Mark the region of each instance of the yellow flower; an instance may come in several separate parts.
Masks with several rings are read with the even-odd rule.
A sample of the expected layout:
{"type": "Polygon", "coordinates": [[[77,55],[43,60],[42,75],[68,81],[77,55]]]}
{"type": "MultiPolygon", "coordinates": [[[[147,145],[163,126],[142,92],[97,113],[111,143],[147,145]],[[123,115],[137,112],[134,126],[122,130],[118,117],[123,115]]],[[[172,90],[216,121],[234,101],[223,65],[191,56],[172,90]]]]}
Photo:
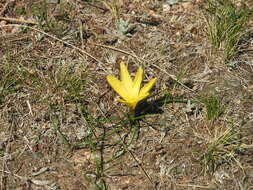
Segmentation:
{"type": "Polygon", "coordinates": [[[143,73],[143,68],[139,67],[134,80],[133,82],[125,65],[123,61],[120,64],[120,80],[119,80],[112,76],[107,76],[107,80],[110,85],[121,97],[122,98],[117,98],[118,100],[119,101],[123,103],[128,105],[130,109],[134,110],[138,102],[146,98],[149,94],[149,92],[152,87],[156,81],[158,79],[154,78],[152,79],[142,88],[141,89],[141,85],[143,73]]]}

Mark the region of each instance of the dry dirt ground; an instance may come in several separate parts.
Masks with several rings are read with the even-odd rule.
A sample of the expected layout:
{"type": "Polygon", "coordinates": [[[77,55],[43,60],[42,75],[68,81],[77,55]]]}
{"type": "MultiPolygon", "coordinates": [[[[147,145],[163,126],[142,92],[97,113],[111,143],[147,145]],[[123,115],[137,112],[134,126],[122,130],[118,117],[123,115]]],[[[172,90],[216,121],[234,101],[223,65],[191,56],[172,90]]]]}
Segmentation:
{"type": "MultiPolygon", "coordinates": [[[[0,190],[57,189],[68,190],[97,189],[120,190],[142,190],[228,189],[253,190],[253,39],[250,31],[241,44],[241,52],[228,64],[224,64],[220,55],[214,53],[207,35],[207,26],[203,16],[204,1],[185,0],[176,2],[152,0],[134,1],[126,0],[116,9],[112,1],[31,0],[0,0],[0,190]],[[144,83],[154,77],[158,78],[150,97],[139,105],[135,115],[139,118],[132,121],[128,113],[128,108],[115,100],[116,95],[106,82],[106,76],[111,74],[118,77],[119,63],[123,59],[128,65],[129,71],[134,74],[138,66],[143,66],[145,74],[144,83]]],[[[251,16],[246,30],[251,31],[253,22],[251,16]]],[[[253,9],[253,1],[247,0],[247,5],[253,9]]]]}

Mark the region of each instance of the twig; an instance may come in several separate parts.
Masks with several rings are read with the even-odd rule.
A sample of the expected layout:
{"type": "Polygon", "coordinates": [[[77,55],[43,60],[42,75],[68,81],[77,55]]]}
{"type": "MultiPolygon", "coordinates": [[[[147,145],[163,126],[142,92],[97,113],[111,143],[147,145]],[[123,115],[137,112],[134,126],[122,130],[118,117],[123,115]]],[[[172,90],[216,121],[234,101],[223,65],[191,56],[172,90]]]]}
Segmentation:
{"type": "Polygon", "coordinates": [[[103,12],[109,11],[109,9],[101,7],[98,6],[88,2],[83,2],[88,5],[99,9],[105,11],[103,12]]]}
{"type": "Polygon", "coordinates": [[[177,184],[178,186],[187,187],[193,187],[194,189],[197,188],[210,189],[211,187],[206,185],[205,187],[205,185],[201,185],[189,184],[177,184]]]}
{"type": "MultiPolygon", "coordinates": [[[[153,182],[151,178],[145,170],[141,164],[137,159],[132,151],[128,148],[131,143],[128,146],[124,141],[124,140],[119,133],[117,133],[122,143],[124,150],[124,151],[128,152],[135,161],[136,162],[138,166],[147,178],[149,182],[150,182],[153,187],[154,190],[156,190],[155,184],[153,182]]],[[[103,116],[107,121],[111,122],[110,120],[104,113],[98,104],[97,105],[98,107],[103,116]]],[[[134,137],[136,135],[133,135],[133,138],[130,140],[132,141],[134,137]]]]}
{"type": "Polygon", "coordinates": [[[34,171],[31,175],[31,176],[35,177],[33,176],[37,176],[43,173],[51,170],[53,168],[49,167],[45,167],[41,168],[39,171],[35,172],[34,171]]]}
{"type": "Polygon", "coordinates": [[[121,136],[119,134],[120,139],[121,137],[122,144],[126,152],[127,151],[129,154],[130,152],[131,157],[134,159],[138,166],[142,171],[149,181],[155,190],[156,188],[151,178],[139,162],[131,150],[129,150],[127,146],[124,142],[121,136]]]}
{"type": "Polygon", "coordinates": [[[6,25],[1,25],[0,28],[3,27],[15,26],[26,27],[30,29],[43,34],[47,36],[52,38],[53,39],[57,41],[59,41],[64,44],[69,46],[76,50],[77,50],[82,53],[91,58],[99,63],[101,63],[103,62],[93,56],[87,52],[78,47],[74,46],[74,45],[69,43],[54,36],[43,31],[33,27],[25,25],[15,24],[8,24],[6,25]]]}
{"type": "Polygon", "coordinates": [[[10,3],[13,3],[13,1],[7,1],[4,6],[0,13],[0,16],[4,15],[4,14],[8,7],[10,3]]]}
{"type": "Polygon", "coordinates": [[[142,63],[145,62],[144,60],[135,55],[131,53],[117,48],[110,46],[100,44],[92,43],[91,44],[96,46],[105,48],[120,52],[121,53],[123,53],[127,55],[131,56],[135,58],[140,62],[142,63]]]}
{"type": "Polygon", "coordinates": [[[8,2],[6,2],[3,8],[0,13],[0,15],[3,15],[6,10],[8,6],[8,2]]]}
{"type": "Polygon", "coordinates": [[[27,24],[38,25],[38,23],[36,22],[31,21],[22,19],[11,18],[7,17],[0,17],[0,20],[2,20],[14,23],[27,24]]]}
{"type": "Polygon", "coordinates": [[[54,123],[53,126],[55,130],[55,131],[59,133],[60,137],[63,141],[63,143],[67,145],[71,150],[72,146],[68,139],[66,137],[60,130],[58,125],[54,123]]]}
{"type": "Polygon", "coordinates": [[[20,176],[16,174],[12,173],[8,171],[0,170],[0,172],[8,174],[18,178],[23,181],[27,181],[31,182],[36,185],[42,186],[47,185],[51,183],[51,181],[45,180],[36,180],[29,177],[26,177],[20,176]]]}
{"type": "Polygon", "coordinates": [[[27,99],[26,102],[28,106],[30,114],[33,116],[32,108],[30,103],[27,99]]]}
{"type": "Polygon", "coordinates": [[[153,64],[152,65],[158,69],[166,74],[179,84],[188,90],[192,92],[193,92],[195,91],[185,85],[181,82],[176,79],[176,77],[170,74],[166,71],[157,66],[158,65],[153,64]]]}

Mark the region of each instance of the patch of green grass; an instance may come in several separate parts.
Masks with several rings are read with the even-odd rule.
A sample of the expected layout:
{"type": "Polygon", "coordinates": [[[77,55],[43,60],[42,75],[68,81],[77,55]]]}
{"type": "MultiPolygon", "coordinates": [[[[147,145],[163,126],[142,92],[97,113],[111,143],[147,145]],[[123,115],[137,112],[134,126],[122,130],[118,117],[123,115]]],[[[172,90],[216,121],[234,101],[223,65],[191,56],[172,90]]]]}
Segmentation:
{"type": "Polygon", "coordinates": [[[53,126],[55,130],[64,144],[68,146],[68,148],[73,149],[78,149],[82,147],[85,147],[89,149],[92,155],[93,165],[93,170],[90,170],[84,171],[84,178],[94,189],[99,190],[106,190],[107,186],[106,182],[104,178],[104,163],[105,165],[103,152],[104,150],[104,145],[105,135],[104,133],[100,134],[97,134],[97,127],[103,125],[103,123],[99,120],[101,119],[96,119],[91,116],[83,106],[81,106],[80,111],[82,110],[83,111],[82,116],[88,123],[87,136],[83,142],[73,143],[71,143],[71,142],[68,138],[61,130],[59,122],[57,119],[54,122],[53,126]]]}
{"type": "Polygon", "coordinates": [[[82,103],[84,100],[83,94],[85,90],[86,78],[86,71],[81,68],[72,68],[72,66],[68,66],[66,67],[60,67],[56,69],[57,70],[51,72],[51,76],[44,78],[47,86],[49,87],[52,92],[52,94],[55,94],[62,98],[64,102],[70,102],[70,101],[74,102],[78,102],[82,103]]]}
{"type": "Polygon", "coordinates": [[[5,65],[1,65],[0,72],[0,102],[1,104],[4,100],[5,96],[10,95],[8,94],[16,93],[17,89],[15,86],[19,81],[18,82],[18,77],[15,75],[14,68],[12,68],[10,64],[3,64],[5,65]]]}
{"type": "Polygon", "coordinates": [[[81,67],[75,68],[72,66],[60,66],[62,65],[57,66],[55,65],[52,70],[40,71],[36,68],[31,70],[23,69],[22,73],[22,77],[24,81],[24,88],[29,88],[32,92],[32,96],[36,99],[44,102],[48,102],[49,104],[70,103],[70,102],[75,103],[85,103],[85,98],[83,93],[85,92],[86,77],[86,71],[81,67]]]}
{"type": "Polygon", "coordinates": [[[239,42],[242,38],[245,33],[245,28],[248,23],[250,14],[251,15],[252,11],[242,2],[239,8],[233,4],[231,0],[208,0],[207,5],[204,10],[204,16],[207,24],[208,30],[208,36],[212,45],[216,51],[220,53],[219,55],[221,55],[223,60],[226,64],[235,57],[238,52],[239,47],[239,42]]]}
{"type": "Polygon", "coordinates": [[[97,190],[103,190],[107,189],[107,186],[104,177],[104,158],[103,154],[104,148],[105,134],[102,134],[100,137],[102,138],[98,138],[96,132],[96,128],[95,130],[96,125],[95,125],[94,124],[94,120],[96,123],[95,124],[101,123],[99,122],[97,122],[91,117],[90,117],[86,119],[90,120],[89,121],[88,130],[88,135],[86,141],[87,144],[93,156],[92,157],[94,161],[94,164],[95,170],[91,171],[91,170],[85,172],[84,177],[88,183],[92,184],[93,187],[97,190]]]}
{"type": "Polygon", "coordinates": [[[121,11],[121,6],[123,5],[123,1],[121,0],[106,0],[108,1],[103,1],[104,4],[110,11],[113,19],[117,24],[120,18],[121,13],[122,9],[121,11]]]}
{"type": "Polygon", "coordinates": [[[207,115],[207,119],[210,120],[214,120],[220,117],[223,112],[225,111],[225,107],[222,103],[222,102],[219,97],[213,95],[208,97],[207,97],[203,99],[203,102],[206,108],[207,115]]]}
{"type": "Polygon", "coordinates": [[[15,9],[15,13],[19,16],[26,14],[24,13],[26,12],[24,7],[16,7],[15,9]]]}
{"type": "Polygon", "coordinates": [[[207,147],[203,155],[202,153],[202,158],[205,168],[205,172],[209,171],[213,172],[221,165],[225,163],[229,163],[234,160],[233,159],[236,154],[237,150],[239,150],[241,142],[240,139],[240,133],[238,129],[237,130],[235,126],[216,126],[216,128],[211,135],[211,137],[208,141],[207,147]]]}
{"type": "Polygon", "coordinates": [[[55,118],[53,122],[53,129],[57,132],[58,136],[67,147],[74,150],[77,149],[84,148],[88,149],[91,154],[91,159],[92,167],[84,171],[84,178],[89,184],[93,189],[100,190],[104,190],[108,189],[108,185],[106,181],[106,172],[108,171],[116,165],[115,161],[121,158],[126,153],[131,151],[127,149],[136,141],[139,129],[139,122],[134,122],[132,121],[139,118],[128,117],[128,114],[121,118],[96,118],[92,116],[93,114],[83,105],[79,105],[79,109],[80,118],[86,121],[87,124],[86,127],[87,134],[84,139],[79,142],[71,142],[70,138],[62,131],[61,126],[60,118],[55,118]],[[111,148],[112,146],[114,150],[109,155],[107,150],[111,148]],[[108,127],[108,124],[113,125],[112,127],[108,127]]]}
{"type": "Polygon", "coordinates": [[[41,28],[42,28],[44,32],[50,32],[58,36],[62,35],[68,26],[70,22],[69,14],[67,13],[66,8],[70,9],[71,12],[72,6],[63,4],[64,3],[60,0],[56,6],[57,11],[57,15],[56,16],[53,12],[51,3],[45,0],[44,0],[39,3],[34,3],[31,8],[33,14],[37,20],[41,28]]]}
{"type": "Polygon", "coordinates": [[[14,56],[5,54],[2,59],[2,63],[4,63],[0,65],[0,103],[3,103],[5,98],[9,95],[12,94],[29,92],[29,100],[43,103],[45,104],[58,106],[59,104],[72,103],[78,103],[85,104],[86,102],[85,91],[85,87],[87,79],[87,73],[85,69],[82,65],[78,66],[63,64],[59,63],[55,63],[51,66],[46,63],[40,61],[37,63],[34,59],[34,62],[25,62],[14,56]],[[39,67],[45,67],[42,69],[39,67]]]}
{"type": "Polygon", "coordinates": [[[3,56],[1,57],[0,62],[2,63],[0,66],[0,103],[3,103],[5,98],[6,97],[11,94],[15,94],[15,93],[19,92],[22,87],[22,82],[20,70],[20,66],[21,65],[17,64],[19,60],[17,59],[15,55],[9,52],[10,53],[7,53],[3,56]]]}
{"type": "Polygon", "coordinates": [[[3,157],[5,153],[3,150],[0,150],[0,157],[3,157]]]}

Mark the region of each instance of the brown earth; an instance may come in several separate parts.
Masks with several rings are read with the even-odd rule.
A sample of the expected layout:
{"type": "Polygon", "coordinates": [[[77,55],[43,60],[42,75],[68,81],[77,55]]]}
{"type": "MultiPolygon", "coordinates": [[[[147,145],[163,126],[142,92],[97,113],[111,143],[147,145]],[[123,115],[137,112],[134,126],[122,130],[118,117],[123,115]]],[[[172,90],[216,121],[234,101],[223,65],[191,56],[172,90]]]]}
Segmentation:
{"type": "MultiPolygon", "coordinates": [[[[0,180],[0,190],[57,189],[69,190],[90,189],[129,190],[151,190],[222,189],[249,190],[253,188],[253,72],[252,35],[248,35],[242,43],[242,50],[229,65],[225,65],[219,56],[213,53],[212,48],[207,36],[207,28],[202,12],[205,1],[189,0],[170,5],[164,1],[149,0],[141,1],[124,1],[120,8],[120,18],[128,22],[129,29],[124,33],[117,27],[117,19],[104,3],[87,1],[46,1],[40,0],[8,1],[0,0],[0,7],[0,180]],[[130,73],[135,73],[138,66],[143,65],[145,74],[145,82],[154,77],[159,78],[148,101],[140,104],[138,110],[147,110],[137,122],[130,121],[126,115],[128,111],[125,105],[115,101],[115,94],[108,85],[105,78],[109,74],[118,75],[120,60],[127,62],[130,73]],[[212,95],[216,96],[224,109],[217,119],[210,121],[207,117],[207,110],[203,100],[212,95]],[[157,101],[168,94],[176,99],[192,101],[161,103],[166,101],[157,101]]],[[[253,9],[252,1],[248,0],[247,5],[253,9]]],[[[251,16],[248,27],[249,30],[253,21],[251,16]]]]}

